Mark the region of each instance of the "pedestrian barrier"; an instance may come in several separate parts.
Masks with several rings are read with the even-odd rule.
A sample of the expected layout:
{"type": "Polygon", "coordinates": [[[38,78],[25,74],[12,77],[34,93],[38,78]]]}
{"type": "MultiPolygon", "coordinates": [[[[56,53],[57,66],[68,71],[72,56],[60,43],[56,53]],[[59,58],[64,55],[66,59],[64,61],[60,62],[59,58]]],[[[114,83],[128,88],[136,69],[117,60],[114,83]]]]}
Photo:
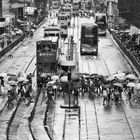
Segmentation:
{"type": "Polygon", "coordinates": [[[140,64],[136,59],[129,49],[128,50],[126,45],[125,47],[123,43],[121,43],[121,42],[118,38],[114,32],[111,32],[111,33],[113,37],[113,38],[119,46],[120,48],[124,53],[130,60],[136,68],[139,73],[140,73],[140,64]]]}
{"type": "Polygon", "coordinates": [[[0,58],[3,56],[12,49],[20,42],[25,38],[25,35],[24,34],[22,35],[16,40],[9,45],[0,52],[0,58]]]}

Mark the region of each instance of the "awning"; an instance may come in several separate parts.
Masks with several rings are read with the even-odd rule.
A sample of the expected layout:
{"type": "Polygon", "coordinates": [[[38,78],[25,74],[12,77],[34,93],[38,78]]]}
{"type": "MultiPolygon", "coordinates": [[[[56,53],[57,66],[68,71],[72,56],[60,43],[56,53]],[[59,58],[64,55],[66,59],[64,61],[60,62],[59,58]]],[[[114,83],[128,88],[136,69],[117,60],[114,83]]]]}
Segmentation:
{"type": "Polygon", "coordinates": [[[119,14],[121,15],[120,16],[127,20],[127,22],[134,25],[139,28],[140,28],[140,16],[138,16],[130,12],[123,12],[119,14]]]}

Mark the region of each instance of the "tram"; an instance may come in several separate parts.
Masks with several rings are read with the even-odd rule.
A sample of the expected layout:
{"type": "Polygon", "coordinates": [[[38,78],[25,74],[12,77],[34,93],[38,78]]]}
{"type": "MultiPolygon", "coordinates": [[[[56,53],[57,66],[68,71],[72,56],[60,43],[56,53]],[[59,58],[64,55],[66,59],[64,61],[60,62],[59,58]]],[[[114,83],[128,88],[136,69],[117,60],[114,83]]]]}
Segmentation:
{"type": "Polygon", "coordinates": [[[45,27],[44,32],[44,37],[54,36],[55,38],[55,36],[59,37],[60,35],[60,29],[58,25],[53,25],[45,27]]]}
{"type": "Polygon", "coordinates": [[[58,23],[60,27],[60,33],[62,37],[67,37],[68,33],[69,17],[68,14],[64,12],[60,12],[58,15],[58,23]]]}
{"type": "Polygon", "coordinates": [[[98,25],[94,23],[83,23],[81,26],[81,37],[80,41],[81,39],[80,47],[80,51],[81,55],[86,55],[84,54],[93,55],[97,55],[98,53],[98,25]]]}
{"type": "Polygon", "coordinates": [[[51,74],[55,74],[57,71],[57,60],[58,48],[59,40],[57,36],[53,37],[49,37],[43,38],[40,40],[36,42],[36,60],[37,64],[36,62],[37,68],[37,81],[39,80],[42,74],[51,75],[51,74]]]}
{"type": "Polygon", "coordinates": [[[99,31],[99,35],[105,35],[106,36],[107,20],[107,17],[105,13],[95,13],[95,22],[98,26],[98,31],[99,29],[98,33],[99,31]]]}

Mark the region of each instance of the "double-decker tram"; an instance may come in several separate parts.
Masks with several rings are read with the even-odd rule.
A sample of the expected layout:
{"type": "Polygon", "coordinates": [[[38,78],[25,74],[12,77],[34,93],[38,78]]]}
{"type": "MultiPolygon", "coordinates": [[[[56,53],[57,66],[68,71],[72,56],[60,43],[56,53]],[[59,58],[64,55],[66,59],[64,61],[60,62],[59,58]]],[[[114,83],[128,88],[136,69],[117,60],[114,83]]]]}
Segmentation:
{"type": "Polygon", "coordinates": [[[68,30],[69,18],[68,14],[64,12],[60,12],[58,15],[58,23],[60,27],[60,33],[62,37],[67,37],[68,33],[68,30]]]}
{"type": "Polygon", "coordinates": [[[92,55],[97,55],[98,53],[98,25],[94,23],[83,23],[81,26],[81,37],[80,41],[81,39],[80,50],[81,55],[87,54],[92,55]]]}
{"type": "Polygon", "coordinates": [[[58,58],[57,54],[59,53],[57,53],[59,41],[58,37],[47,37],[45,38],[44,38],[36,42],[36,57],[37,73],[37,82],[39,82],[42,74],[51,75],[51,74],[55,74],[57,71],[57,56],[58,58]]]}
{"type": "Polygon", "coordinates": [[[53,25],[45,27],[44,32],[44,37],[54,36],[55,38],[55,36],[59,37],[60,35],[60,29],[58,25],[53,25]]]}
{"type": "Polygon", "coordinates": [[[95,22],[98,26],[99,31],[99,35],[106,35],[107,21],[107,17],[105,13],[95,13],[95,22]]]}

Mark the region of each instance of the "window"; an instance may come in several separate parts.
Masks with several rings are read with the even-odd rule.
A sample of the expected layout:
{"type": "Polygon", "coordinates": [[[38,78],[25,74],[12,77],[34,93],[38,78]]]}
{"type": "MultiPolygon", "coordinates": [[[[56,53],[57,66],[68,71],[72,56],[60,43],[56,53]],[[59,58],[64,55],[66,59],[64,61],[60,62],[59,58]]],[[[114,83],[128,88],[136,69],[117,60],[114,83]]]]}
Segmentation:
{"type": "Polygon", "coordinates": [[[44,70],[42,71],[46,73],[50,71],[50,64],[49,63],[45,63],[44,66],[44,70]]]}
{"type": "Polygon", "coordinates": [[[50,71],[52,72],[56,72],[56,63],[51,63],[50,66],[50,71]]]}

